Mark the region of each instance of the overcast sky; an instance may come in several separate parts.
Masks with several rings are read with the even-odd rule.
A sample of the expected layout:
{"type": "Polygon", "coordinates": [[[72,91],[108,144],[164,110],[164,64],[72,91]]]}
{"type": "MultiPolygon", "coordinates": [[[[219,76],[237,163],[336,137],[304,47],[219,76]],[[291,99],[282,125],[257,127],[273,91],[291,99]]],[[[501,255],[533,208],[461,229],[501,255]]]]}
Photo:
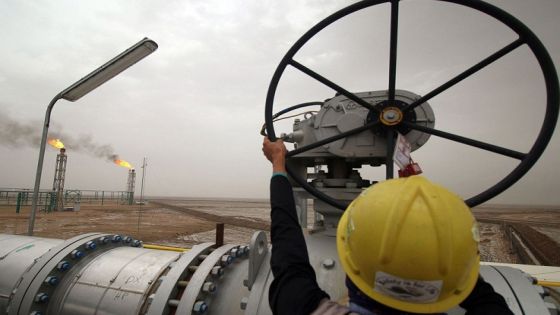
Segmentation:
{"type": "MultiPolygon", "coordinates": [[[[106,160],[106,154],[116,154],[139,169],[143,156],[148,158],[146,194],[169,196],[267,198],[270,167],[262,155],[259,131],[264,119],[264,103],[269,82],[279,61],[295,41],[312,26],[351,1],[296,0],[284,1],[243,0],[227,1],[0,1],[0,91],[0,188],[33,188],[42,122],[47,104],[56,94],[144,37],[149,37],[158,43],[159,50],[75,103],[60,100],[53,110],[51,132],[62,137],[68,148],[66,189],[125,190],[128,170],[106,160]]],[[[541,126],[545,107],[544,81],[535,59],[524,45],[486,69],[430,101],[436,115],[436,128],[526,152],[532,145],[541,126]]],[[[513,32],[486,15],[461,6],[431,1],[403,1],[400,7],[397,88],[424,94],[514,40],[513,32]]],[[[351,91],[374,91],[387,89],[389,20],[388,5],[379,5],[354,14],[326,29],[301,50],[296,59],[351,91]]],[[[430,178],[453,189],[466,198],[480,193],[508,174],[517,164],[516,160],[432,137],[427,144],[412,154],[430,178]]],[[[560,205],[558,190],[560,135],[558,130],[538,163],[522,180],[491,202],[504,203],[560,205]]],[[[560,0],[493,0],[489,2],[519,18],[543,41],[558,69],[560,58],[559,20],[560,0]]],[[[292,69],[286,72],[279,86],[275,111],[301,102],[323,100],[333,96],[334,92],[292,69]]],[[[57,151],[49,147],[46,152],[41,189],[51,188],[57,151]]],[[[276,133],[291,131],[289,123],[277,126],[276,133]]],[[[363,175],[376,176],[384,172],[380,170],[365,170],[363,175]]]]}

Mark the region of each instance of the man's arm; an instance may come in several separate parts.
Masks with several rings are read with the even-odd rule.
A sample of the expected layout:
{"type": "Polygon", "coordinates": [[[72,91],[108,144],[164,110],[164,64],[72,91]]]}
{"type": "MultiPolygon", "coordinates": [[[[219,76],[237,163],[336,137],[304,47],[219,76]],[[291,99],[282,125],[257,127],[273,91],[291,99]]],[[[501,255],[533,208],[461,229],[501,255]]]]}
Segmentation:
{"type": "Polygon", "coordinates": [[[271,238],[272,244],[271,267],[274,277],[269,293],[269,302],[274,314],[308,314],[315,310],[322,299],[328,298],[327,294],[318,287],[314,270],[310,265],[305,241],[296,212],[292,188],[286,176],[285,163],[285,156],[286,150],[281,140],[270,142],[266,137],[263,143],[263,151],[266,157],[271,161],[273,168],[273,174],[270,186],[271,214],[271,238]]]}

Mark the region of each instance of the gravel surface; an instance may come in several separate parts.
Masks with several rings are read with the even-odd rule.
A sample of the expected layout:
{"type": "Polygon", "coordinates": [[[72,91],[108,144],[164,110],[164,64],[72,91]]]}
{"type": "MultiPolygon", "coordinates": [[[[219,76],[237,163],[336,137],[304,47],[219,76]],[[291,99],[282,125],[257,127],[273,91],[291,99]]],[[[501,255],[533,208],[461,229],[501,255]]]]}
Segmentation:
{"type": "MultiPolygon", "coordinates": [[[[144,242],[188,247],[201,242],[211,242],[215,240],[215,226],[217,222],[225,222],[225,243],[247,244],[256,230],[269,230],[270,208],[268,200],[247,200],[171,199],[167,198],[143,205],[130,205],[111,204],[99,205],[83,204],[80,212],[58,212],[48,213],[40,212],[37,216],[34,235],[66,239],[82,233],[93,232],[117,233],[142,239],[144,242]]],[[[516,255],[512,253],[503,226],[500,222],[521,222],[528,221],[530,226],[560,245],[560,211],[545,209],[476,208],[473,212],[479,221],[481,238],[480,243],[481,260],[491,262],[518,263],[516,255]]],[[[0,233],[26,234],[28,225],[29,207],[24,208],[20,214],[15,214],[15,207],[0,206],[0,233]]],[[[308,228],[312,227],[314,219],[311,200],[308,205],[308,228]]]]}
{"type": "Polygon", "coordinates": [[[511,252],[511,248],[502,225],[498,224],[479,223],[480,241],[479,248],[481,259],[481,261],[490,262],[513,263],[518,263],[517,256],[511,252]]]}

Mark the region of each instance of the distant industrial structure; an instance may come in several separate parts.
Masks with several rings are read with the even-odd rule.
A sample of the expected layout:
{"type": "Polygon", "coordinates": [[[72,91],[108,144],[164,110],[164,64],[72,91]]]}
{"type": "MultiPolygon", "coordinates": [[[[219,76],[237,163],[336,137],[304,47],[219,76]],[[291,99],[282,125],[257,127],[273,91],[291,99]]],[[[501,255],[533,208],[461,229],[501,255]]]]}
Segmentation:
{"type": "Polygon", "coordinates": [[[126,190],[127,198],[126,200],[129,205],[133,204],[134,198],[135,185],[136,173],[134,169],[130,169],[128,173],[128,176],[126,190]]]}
{"type": "Polygon", "coordinates": [[[60,211],[64,210],[64,189],[65,177],[67,161],[67,156],[65,153],[65,148],[61,148],[59,154],[57,154],[53,185],[53,191],[55,200],[53,204],[54,205],[53,210],[56,211],[60,211]]]}

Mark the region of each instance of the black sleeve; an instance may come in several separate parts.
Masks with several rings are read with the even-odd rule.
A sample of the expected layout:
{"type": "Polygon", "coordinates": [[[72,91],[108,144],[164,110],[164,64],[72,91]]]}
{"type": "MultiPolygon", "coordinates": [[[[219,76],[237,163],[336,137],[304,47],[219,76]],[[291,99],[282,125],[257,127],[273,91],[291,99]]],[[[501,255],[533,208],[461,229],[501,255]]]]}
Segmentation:
{"type": "Polygon", "coordinates": [[[459,305],[466,310],[466,315],[482,315],[486,314],[501,315],[513,315],[512,311],[509,308],[504,298],[499,293],[495,292],[492,286],[479,277],[474,289],[471,294],[459,305]]]}
{"type": "Polygon", "coordinates": [[[319,288],[314,271],[309,262],[308,252],[302,230],[298,221],[292,189],[288,179],[283,176],[274,176],[271,180],[270,192],[271,208],[271,231],[272,251],[270,264],[274,278],[269,291],[269,303],[274,314],[309,314],[315,310],[323,298],[330,298],[327,294],[319,288]]]}

